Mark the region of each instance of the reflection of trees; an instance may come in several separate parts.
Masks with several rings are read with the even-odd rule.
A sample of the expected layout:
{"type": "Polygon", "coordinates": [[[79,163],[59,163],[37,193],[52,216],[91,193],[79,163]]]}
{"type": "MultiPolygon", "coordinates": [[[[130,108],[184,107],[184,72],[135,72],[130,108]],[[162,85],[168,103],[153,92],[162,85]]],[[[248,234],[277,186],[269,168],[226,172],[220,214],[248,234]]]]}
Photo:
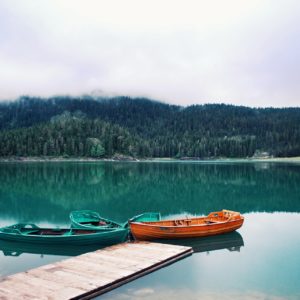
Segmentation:
{"type": "Polygon", "coordinates": [[[0,164],[0,203],[1,215],[18,219],[29,219],[39,221],[64,222],[68,221],[68,215],[71,210],[80,209],[91,209],[99,211],[102,215],[120,220],[124,220],[138,213],[146,211],[160,211],[163,215],[187,212],[192,214],[207,213],[211,211],[226,208],[243,212],[258,211],[281,211],[300,212],[300,206],[300,177],[299,166],[289,165],[270,164],[268,168],[257,169],[253,164],[204,164],[182,163],[30,163],[26,164],[0,164]]]}

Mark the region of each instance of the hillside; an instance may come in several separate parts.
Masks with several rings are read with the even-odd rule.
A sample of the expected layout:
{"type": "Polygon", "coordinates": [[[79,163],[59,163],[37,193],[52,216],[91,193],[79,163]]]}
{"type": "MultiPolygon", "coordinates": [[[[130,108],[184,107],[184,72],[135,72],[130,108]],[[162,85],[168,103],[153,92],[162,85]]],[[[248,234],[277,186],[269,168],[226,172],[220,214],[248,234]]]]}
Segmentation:
{"type": "Polygon", "coordinates": [[[195,157],[199,158],[222,157],[252,157],[255,153],[266,152],[276,157],[300,156],[300,108],[252,108],[220,104],[195,105],[187,107],[182,107],[153,101],[148,99],[140,98],[133,99],[128,97],[104,98],[92,98],[87,96],[82,98],[60,97],[55,97],[47,99],[23,97],[13,102],[0,103],[0,156],[41,156],[110,157],[117,153],[137,157],[195,157]]]}

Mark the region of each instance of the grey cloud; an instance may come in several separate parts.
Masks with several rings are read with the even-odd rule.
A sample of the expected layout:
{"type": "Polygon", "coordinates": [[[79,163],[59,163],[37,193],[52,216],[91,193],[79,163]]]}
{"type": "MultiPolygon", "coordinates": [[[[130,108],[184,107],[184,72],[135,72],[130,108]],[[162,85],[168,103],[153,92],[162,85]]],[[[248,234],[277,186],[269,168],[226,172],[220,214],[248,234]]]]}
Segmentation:
{"type": "Polygon", "coordinates": [[[189,1],[185,6],[175,1],[168,2],[171,6],[161,5],[156,1],[147,3],[148,15],[138,2],[130,1],[126,7],[119,1],[109,5],[104,1],[43,1],[29,0],[25,2],[3,0],[0,4],[0,99],[15,98],[22,94],[29,94],[47,96],[60,93],[77,94],[100,90],[106,93],[146,96],[179,104],[186,105],[194,103],[221,102],[254,106],[299,106],[300,90],[298,86],[300,65],[299,51],[300,45],[299,38],[299,4],[295,1],[256,1],[242,5],[234,0],[228,2],[228,11],[217,11],[218,3],[222,10],[226,9],[222,1],[213,1],[216,8],[204,1],[189,1]],[[117,11],[118,6],[122,8],[123,12],[117,11]],[[235,6],[239,13],[234,11],[235,6]]]}

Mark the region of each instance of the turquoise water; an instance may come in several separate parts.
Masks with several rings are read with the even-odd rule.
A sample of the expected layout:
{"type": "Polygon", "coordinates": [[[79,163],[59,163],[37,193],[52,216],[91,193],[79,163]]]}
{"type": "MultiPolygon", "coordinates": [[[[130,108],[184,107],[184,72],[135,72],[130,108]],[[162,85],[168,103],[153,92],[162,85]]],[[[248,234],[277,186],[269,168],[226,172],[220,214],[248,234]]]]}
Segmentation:
{"type": "MultiPolygon", "coordinates": [[[[191,162],[149,163],[54,163],[48,163],[0,164],[0,226],[17,222],[28,221],[41,225],[62,226],[69,224],[68,215],[71,210],[84,209],[98,210],[103,216],[122,222],[133,216],[145,211],[160,211],[164,217],[183,215],[200,215],[224,208],[239,211],[245,215],[245,222],[243,227],[234,234],[202,239],[180,241],[179,244],[192,245],[196,251],[193,255],[174,264],[123,286],[99,298],[102,299],[226,299],[300,299],[300,164],[266,163],[195,163],[191,162]]],[[[65,252],[16,246],[0,241],[0,275],[7,275],[59,260],[69,255],[78,254],[78,249],[65,252]]]]}

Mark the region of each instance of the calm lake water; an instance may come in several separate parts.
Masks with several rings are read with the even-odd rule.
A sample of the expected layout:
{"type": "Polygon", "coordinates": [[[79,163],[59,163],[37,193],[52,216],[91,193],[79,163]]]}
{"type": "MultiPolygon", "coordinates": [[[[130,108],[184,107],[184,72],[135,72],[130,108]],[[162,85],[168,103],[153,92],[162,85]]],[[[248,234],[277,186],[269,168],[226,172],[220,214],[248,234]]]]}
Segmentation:
{"type": "MultiPolygon", "coordinates": [[[[165,217],[184,215],[200,215],[224,208],[239,211],[245,215],[245,222],[243,227],[234,233],[216,237],[176,242],[180,244],[193,246],[195,251],[193,255],[176,263],[121,287],[98,298],[101,299],[200,299],[300,299],[300,164],[266,163],[204,163],[182,162],[154,163],[51,163],[0,163],[0,226],[26,221],[33,222],[39,225],[69,226],[68,214],[71,210],[88,209],[99,211],[102,216],[122,222],[133,216],[146,211],[158,211],[165,217]]],[[[62,259],[69,255],[79,254],[80,250],[74,249],[65,252],[48,249],[27,248],[21,245],[17,246],[0,241],[0,276],[8,275],[62,259]]]]}

